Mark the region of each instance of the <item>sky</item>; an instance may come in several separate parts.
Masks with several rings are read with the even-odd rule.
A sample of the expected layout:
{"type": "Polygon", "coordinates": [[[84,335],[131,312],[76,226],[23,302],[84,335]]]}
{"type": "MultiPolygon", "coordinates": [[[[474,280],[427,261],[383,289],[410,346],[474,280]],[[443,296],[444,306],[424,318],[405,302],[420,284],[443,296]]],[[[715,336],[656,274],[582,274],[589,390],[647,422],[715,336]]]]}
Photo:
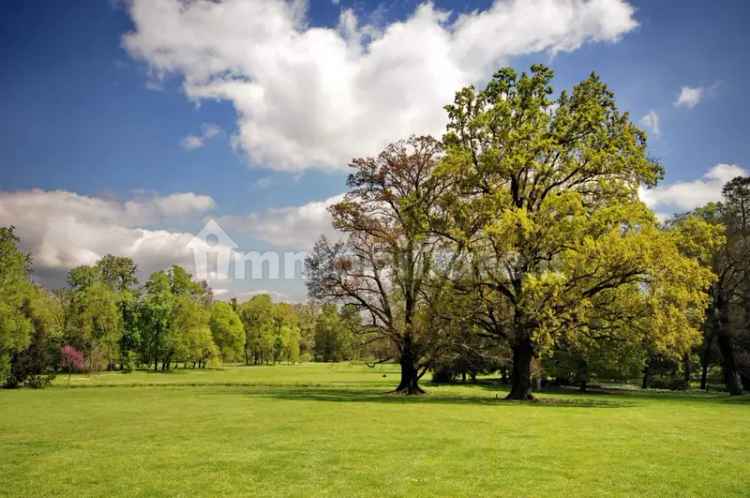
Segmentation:
{"type": "Polygon", "coordinates": [[[373,155],[386,144],[414,133],[442,135],[446,117],[442,108],[463,85],[482,85],[497,68],[509,65],[521,72],[537,62],[554,68],[556,89],[570,88],[595,70],[614,92],[619,106],[649,134],[649,155],[665,166],[665,179],[656,189],[641,192],[642,199],[662,217],[718,199],[723,183],[750,170],[750,107],[745,91],[750,65],[750,3],[743,1],[648,2],[619,0],[504,0],[423,2],[414,0],[223,0],[106,0],[83,2],[51,2],[44,0],[6,0],[0,4],[0,99],[0,226],[13,225],[33,260],[35,280],[52,287],[64,285],[66,271],[110,253],[134,258],[142,275],[180,263],[196,274],[212,270],[209,281],[219,299],[268,291],[280,300],[303,301],[306,287],[298,272],[284,273],[284,261],[295,261],[321,234],[334,235],[326,208],[346,190],[347,164],[352,158],[373,155]],[[237,275],[237,264],[221,271],[221,254],[230,249],[251,262],[279,258],[281,275],[275,279],[272,264],[263,275],[237,275]],[[196,245],[194,236],[217,236],[204,244],[196,245]],[[212,254],[202,268],[198,252],[212,254]]]}

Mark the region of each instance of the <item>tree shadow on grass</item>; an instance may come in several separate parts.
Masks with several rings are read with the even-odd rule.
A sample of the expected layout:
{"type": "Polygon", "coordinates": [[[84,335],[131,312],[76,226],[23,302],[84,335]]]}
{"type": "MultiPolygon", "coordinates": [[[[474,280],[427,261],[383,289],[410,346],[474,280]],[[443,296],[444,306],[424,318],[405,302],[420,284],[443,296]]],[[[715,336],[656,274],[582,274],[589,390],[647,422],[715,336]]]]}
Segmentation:
{"type": "Polygon", "coordinates": [[[738,396],[726,396],[717,401],[724,403],[729,404],[744,404],[750,406],[750,393],[738,396]]]}
{"type": "Polygon", "coordinates": [[[260,397],[290,401],[310,401],[350,403],[419,404],[436,404],[502,406],[557,407],[586,408],[623,408],[636,405],[627,400],[619,399],[615,400],[603,399],[596,400],[574,397],[543,397],[534,401],[508,401],[504,399],[506,392],[497,392],[495,396],[476,394],[460,394],[440,392],[429,392],[422,395],[412,396],[390,393],[379,390],[354,387],[350,388],[295,386],[248,386],[241,389],[224,389],[212,392],[216,394],[237,394],[255,397],[260,397]]]}
{"type": "MultiPolygon", "coordinates": [[[[563,396],[567,398],[587,398],[617,400],[628,400],[632,403],[639,403],[645,401],[676,402],[724,403],[733,404],[750,404],[750,394],[739,396],[730,396],[727,392],[717,391],[707,392],[699,390],[678,391],[670,390],[647,389],[600,386],[590,386],[584,393],[576,386],[548,386],[534,394],[539,394],[555,396],[563,396]]],[[[498,391],[509,390],[508,386],[494,379],[482,379],[471,385],[486,391],[498,391]]]]}

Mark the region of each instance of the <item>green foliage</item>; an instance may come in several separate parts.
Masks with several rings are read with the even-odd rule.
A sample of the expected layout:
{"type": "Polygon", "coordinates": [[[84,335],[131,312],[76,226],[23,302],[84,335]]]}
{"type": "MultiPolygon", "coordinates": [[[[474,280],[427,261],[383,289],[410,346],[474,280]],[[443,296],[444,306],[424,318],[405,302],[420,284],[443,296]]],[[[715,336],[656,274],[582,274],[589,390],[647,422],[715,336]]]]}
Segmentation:
{"type": "Polygon", "coordinates": [[[245,344],[245,351],[246,363],[262,364],[272,361],[273,356],[274,333],[275,329],[273,305],[270,295],[261,294],[253,297],[246,302],[240,305],[239,314],[244,325],[246,337],[245,344]]]}
{"type": "Polygon", "coordinates": [[[54,367],[57,363],[58,353],[62,337],[62,308],[59,301],[51,294],[42,288],[34,286],[23,308],[23,313],[30,321],[32,325],[32,331],[28,347],[15,353],[12,357],[10,373],[6,381],[6,386],[13,387],[25,385],[35,388],[42,388],[49,384],[54,377],[54,367]]]}
{"type": "Polygon", "coordinates": [[[67,340],[85,352],[90,368],[99,369],[103,367],[113,368],[118,361],[122,364],[127,355],[140,347],[140,320],[138,314],[138,298],[136,266],[130,258],[107,255],[92,266],[80,266],[72,269],[67,276],[71,289],[63,294],[66,304],[67,340]],[[107,365],[98,364],[101,358],[107,365]]]}
{"type": "Polygon", "coordinates": [[[191,363],[195,366],[204,367],[219,360],[221,353],[214,340],[211,327],[211,294],[204,282],[195,282],[186,270],[178,266],[173,266],[167,271],[154,272],[146,282],[143,297],[136,303],[131,303],[124,309],[137,318],[132,343],[140,343],[141,358],[143,362],[153,365],[153,369],[157,370],[160,364],[163,370],[169,370],[174,362],[191,363]]]}
{"type": "Polygon", "coordinates": [[[80,287],[74,291],[68,306],[68,328],[66,332],[66,341],[84,352],[91,369],[102,368],[94,360],[100,356],[104,358],[107,366],[112,366],[119,357],[120,352],[119,348],[123,333],[122,316],[118,301],[119,295],[103,282],[98,280],[92,282],[86,287],[80,287]]]}
{"type": "Polygon", "coordinates": [[[219,351],[213,341],[209,324],[210,318],[210,312],[199,302],[195,301],[192,296],[183,294],[176,296],[170,319],[170,326],[165,339],[166,354],[163,359],[168,365],[171,360],[197,363],[198,365],[205,366],[208,361],[219,356],[219,351]]]}
{"type": "Polygon", "coordinates": [[[130,257],[119,257],[111,255],[106,255],[97,262],[95,267],[99,275],[99,279],[113,290],[118,292],[131,291],[138,283],[136,275],[137,267],[130,257]]]}
{"type": "Polygon", "coordinates": [[[315,340],[314,357],[316,361],[327,362],[334,362],[352,359],[353,355],[353,331],[347,322],[346,317],[341,315],[336,306],[332,304],[323,305],[315,323],[315,340]]]}
{"type": "Polygon", "coordinates": [[[123,373],[131,373],[135,370],[136,366],[136,352],[128,350],[123,353],[122,358],[121,369],[123,373]]]}
{"type": "Polygon", "coordinates": [[[283,361],[292,362],[299,361],[301,333],[297,311],[294,306],[284,303],[274,304],[270,296],[266,294],[259,294],[239,306],[239,314],[243,324],[246,336],[245,345],[245,355],[246,363],[260,364],[283,361]]]}
{"type": "Polygon", "coordinates": [[[552,99],[552,70],[538,64],[519,77],[509,68],[498,71],[482,92],[470,87],[457,92],[454,103],[446,107],[450,119],[445,137],[446,154],[441,173],[454,180],[452,191],[443,199],[444,213],[433,224],[466,255],[463,271],[456,274],[455,286],[473,289],[484,308],[495,309],[495,335],[513,347],[517,366],[524,362],[514,379],[513,397],[529,397],[531,356],[550,354],[559,342],[586,356],[598,341],[622,340],[636,345],[646,343],[663,354],[685,354],[701,336],[693,315],[702,313],[708,300],[704,291],[712,280],[711,272],[680,252],[678,236],[660,229],[654,216],[638,199],[638,188],[655,184],[662,176],[662,168],[646,156],[646,135],[630,122],[628,114],[618,112],[612,93],[594,73],[569,92],[552,99]]]}
{"type": "Polygon", "coordinates": [[[211,305],[210,327],[214,341],[219,350],[224,361],[237,361],[243,356],[245,344],[245,331],[240,317],[228,303],[220,302],[216,302],[211,305]]]}
{"type": "Polygon", "coordinates": [[[29,314],[29,302],[33,297],[35,290],[29,276],[31,263],[29,256],[25,254],[18,248],[19,240],[15,235],[13,227],[0,227],[0,383],[4,384],[9,381],[11,372],[12,362],[14,355],[24,350],[29,346],[34,329],[34,324],[29,314]]]}
{"type": "Polygon", "coordinates": [[[170,320],[175,299],[172,293],[168,275],[164,272],[154,272],[145,285],[145,292],[140,305],[140,315],[142,338],[142,352],[144,362],[153,364],[155,371],[166,350],[166,338],[171,326],[170,320]]]}
{"type": "Polygon", "coordinates": [[[173,265],[167,273],[170,283],[171,292],[176,296],[187,295],[205,305],[211,304],[212,296],[206,282],[201,282],[193,281],[191,275],[183,268],[177,265],[173,265]]]}

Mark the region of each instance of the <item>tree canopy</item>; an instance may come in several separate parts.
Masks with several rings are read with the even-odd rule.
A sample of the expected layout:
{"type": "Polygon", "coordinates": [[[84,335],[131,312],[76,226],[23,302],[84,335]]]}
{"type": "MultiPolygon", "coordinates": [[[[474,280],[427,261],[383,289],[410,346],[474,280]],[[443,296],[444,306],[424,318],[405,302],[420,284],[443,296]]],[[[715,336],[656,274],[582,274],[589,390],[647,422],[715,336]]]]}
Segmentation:
{"type": "Polygon", "coordinates": [[[466,254],[464,269],[455,281],[459,288],[471,289],[492,313],[496,336],[509,342],[513,352],[512,400],[531,398],[531,360],[562,341],[584,350],[590,341],[615,335],[630,341],[649,341],[665,351],[685,351],[700,335],[687,316],[691,309],[703,309],[706,303],[704,291],[711,279],[711,273],[680,252],[672,235],[660,229],[655,217],[638,198],[638,187],[653,186],[663,173],[661,167],[646,156],[646,135],[630,122],[627,113],[619,113],[612,93],[595,74],[553,99],[552,70],[538,64],[519,76],[510,68],[498,70],[482,92],[469,87],[458,92],[452,105],[445,106],[450,120],[444,140],[446,154],[440,173],[453,179],[451,192],[444,197],[442,217],[436,223],[437,230],[466,254]]]}

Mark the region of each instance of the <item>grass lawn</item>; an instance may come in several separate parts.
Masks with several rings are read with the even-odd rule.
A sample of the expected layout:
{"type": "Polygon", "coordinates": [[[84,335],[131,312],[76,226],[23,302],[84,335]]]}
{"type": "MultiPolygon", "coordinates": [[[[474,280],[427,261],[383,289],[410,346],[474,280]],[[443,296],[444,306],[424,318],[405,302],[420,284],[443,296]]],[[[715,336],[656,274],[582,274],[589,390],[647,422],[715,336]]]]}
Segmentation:
{"type": "Polygon", "coordinates": [[[381,394],[395,385],[398,375],[393,365],[376,368],[345,364],[308,364],[296,366],[230,367],[220,370],[181,370],[167,374],[144,372],[73,376],[69,389],[67,376],[59,376],[54,386],[45,390],[0,391],[0,496],[322,496],[343,497],[370,496],[567,496],[711,496],[715,497],[750,496],[750,396],[732,399],[725,395],[624,392],[601,394],[548,393],[537,403],[503,402],[503,392],[489,386],[434,386],[424,383],[430,394],[415,399],[381,394]]]}

